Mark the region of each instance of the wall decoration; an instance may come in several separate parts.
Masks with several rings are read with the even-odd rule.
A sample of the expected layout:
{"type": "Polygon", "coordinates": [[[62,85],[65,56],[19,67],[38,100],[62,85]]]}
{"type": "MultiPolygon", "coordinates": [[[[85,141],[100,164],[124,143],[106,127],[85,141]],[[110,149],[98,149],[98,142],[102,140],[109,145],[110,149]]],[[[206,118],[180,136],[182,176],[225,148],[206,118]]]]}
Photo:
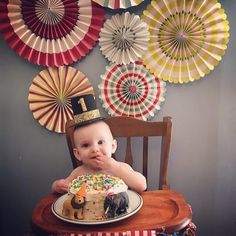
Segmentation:
{"type": "Polygon", "coordinates": [[[100,49],[103,55],[110,61],[117,64],[127,64],[136,60],[141,57],[143,53],[147,50],[148,45],[149,35],[148,28],[145,22],[141,20],[139,16],[134,14],[130,14],[129,12],[126,12],[121,15],[117,14],[113,16],[105,22],[103,27],[100,32],[99,43],[100,49]]]}
{"type": "Polygon", "coordinates": [[[87,77],[80,71],[72,67],[63,66],[61,67],[51,67],[47,69],[40,72],[34,79],[29,89],[29,94],[28,98],[30,110],[31,110],[35,119],[43,126],[52,131],[60,133],[65,133],[65,124],[68,119],[73,119],[73,114],[70,102],[70,98],[76,96],[81,95],[86,93],[90,93],[94,94],[94,92],[91,84],[87,77]]]}
{"type": "Polygon", "coordinates": [[[0,3],[1,12],[0,17],[0,31],[10,47],[14,50],[22,57],[35,64],[46,66],[57,66],[66,65],[78,61],[90,51],[94,46],[98,38],[99,33],[104,21],[104,9],[90,0],[70,0],[66,1],[60,0],[11,0],[0,3]]]}
{"type": "Polygon", "coordinates": [[[135,6],[139,4],[145,0],[92,0],[102,6],[107,7],[113,9],[125,8],[125,9],[130,7],[135,6]]]}
{"type": "Polygon", "coordinates": [[[118,65],[112,64],[106,67],[106,73],[100,76],[102,80],[99,85],[100,93],[99,97],[103,103],[103,107],[105,108],[109,115],[114,116],[126,116],[135,117],[144,120],[151,119],[160,108],[160,104],[165,100],[164,97],[166,90],[165,86],[165,82],[160,80],[148,71],[141,61],[136,61],[135,63],[131,63],[127,65],[118,65]]]}
{"type": "Polygon", "coordinates": [[[181,1],[172,0],[160,1],[153,0],[144,12],[142,18],[149,26],[150,38],[148,50],[143,56],[144,63],[150,71],[163,80],[175,83],[185,83],[199,79],[212,70],[218,64],[226,50],[229,37],[229,24],[225,13],[220,4],[216,0],[202,1],[195,0],[181,1]]]}

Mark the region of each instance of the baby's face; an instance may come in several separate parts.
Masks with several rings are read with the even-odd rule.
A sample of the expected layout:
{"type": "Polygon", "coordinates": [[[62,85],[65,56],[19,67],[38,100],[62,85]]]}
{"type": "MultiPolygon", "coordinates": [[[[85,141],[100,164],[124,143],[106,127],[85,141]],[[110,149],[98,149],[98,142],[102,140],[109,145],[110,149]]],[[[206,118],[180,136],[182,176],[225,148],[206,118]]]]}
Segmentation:
{"type": "Polygon", "coordinates": [[[96,165],[96,161],[95,163],[96,158],[110,158],[113,152],[114,153],[116,149],[116,142],[113,138],[110,130],[108,125],[104,122],[100,121],[80,128],[76,130],[75,131],[74,135],[74,139],[79,159],[83,161],[83,164],[86,164],[92,167],[96,165]]]}

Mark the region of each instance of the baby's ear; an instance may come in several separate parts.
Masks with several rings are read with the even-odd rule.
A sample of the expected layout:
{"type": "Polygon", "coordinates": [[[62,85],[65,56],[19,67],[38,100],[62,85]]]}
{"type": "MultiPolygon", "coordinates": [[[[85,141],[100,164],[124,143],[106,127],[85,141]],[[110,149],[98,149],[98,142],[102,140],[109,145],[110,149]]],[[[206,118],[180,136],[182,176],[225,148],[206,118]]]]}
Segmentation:
{"type": "Polygon", "coordinates": [[[113,139],[112,144],[112,154],[114,154],[117,148],[117,140],[115,139],[113,139]]]}
{"type": "Polygon", "coordinates": [[[81,160],[79,154],[78,149],[74,148],[73,150],[75,158],[76,157],[80,162],[81,160]]]}

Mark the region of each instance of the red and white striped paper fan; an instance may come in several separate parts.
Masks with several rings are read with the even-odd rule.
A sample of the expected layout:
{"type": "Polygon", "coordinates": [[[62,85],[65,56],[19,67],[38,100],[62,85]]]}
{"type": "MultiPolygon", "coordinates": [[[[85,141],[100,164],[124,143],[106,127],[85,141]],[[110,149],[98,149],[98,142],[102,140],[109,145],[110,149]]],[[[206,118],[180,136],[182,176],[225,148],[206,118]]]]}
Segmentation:
{"type": "Polygon", "coordinates": [[[104,7],[107,7],[113,9],[119,9],[121,8],[126,9],[130,7],[135,6],[139,4],[145,0],[92,0],[95,2],[104,7]]]}
{"type": "Polygon", "coordinates": [[[136,61],[135,63],[131,63],[127,65],[120,65],[112,64],[106,67],[106,73],[100,76],[102,80],[99,85],[100,93],[100,98],[104,107],[110,116],[125,116],[134,117],[139,119],[146,120],[151,119],[160,108],[161,103],[165,100],[164,97],[166,90],[165,86],[166,84],[148,71],[141,61],[136,61]]]}
{"type": "Polygon", "coordinates": [[[29,93],[28,98],[30,110],[31,110],[35,119],[43,126],[51,131],[61,133],[65,133],[65,127],[66,121],[73,118],[73,113],[70,102],[70,99],[75,96],[79,96],[83,94],[94,94],[93,88],[89,80],[83,73],[76,69],[72,67],[63,66],[61,67],[51,67],[47,69],[40,72],[34,79],[29,89],[29,93]]]}
{"type": "Polygon", "coordinates": [[[52,0],[9,0],[0,3],[0,30],[5,40],[9,45],[9,47],[16,51],[18,55],[35,64],[46,66],[57,66],[66,65],[78,61],[90,51],[94,46],[98,38],[99,33],[104,21],[104,9],[90,0],[52,0]]]}

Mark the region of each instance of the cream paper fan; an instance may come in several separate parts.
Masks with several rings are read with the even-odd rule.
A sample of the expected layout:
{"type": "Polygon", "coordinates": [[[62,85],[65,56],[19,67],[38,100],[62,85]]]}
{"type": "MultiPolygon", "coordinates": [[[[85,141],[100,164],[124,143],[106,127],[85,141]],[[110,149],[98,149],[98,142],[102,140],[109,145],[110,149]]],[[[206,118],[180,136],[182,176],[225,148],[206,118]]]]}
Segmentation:
{"type": "Polygon", "coordinates": [[[103,27],[100,32],[99,43],[100,49],[103,55],[110,61],[117,64],[127,64],[136,60],[141,57],[143,53],[147,50],[149,37],[148,28],[146,24],[142,21],[138,15],[132,14],[126,12],[121,15],[117,14],[113,16],[105,22],[103,27]]]}

